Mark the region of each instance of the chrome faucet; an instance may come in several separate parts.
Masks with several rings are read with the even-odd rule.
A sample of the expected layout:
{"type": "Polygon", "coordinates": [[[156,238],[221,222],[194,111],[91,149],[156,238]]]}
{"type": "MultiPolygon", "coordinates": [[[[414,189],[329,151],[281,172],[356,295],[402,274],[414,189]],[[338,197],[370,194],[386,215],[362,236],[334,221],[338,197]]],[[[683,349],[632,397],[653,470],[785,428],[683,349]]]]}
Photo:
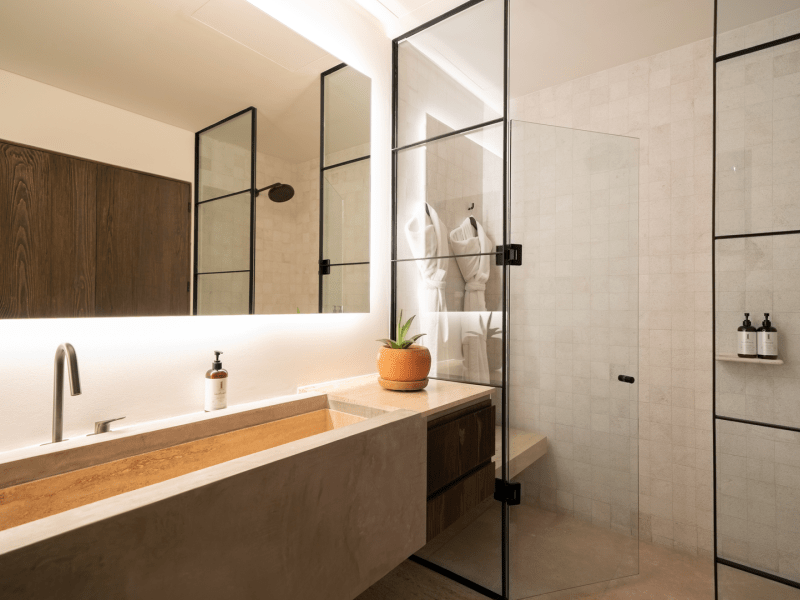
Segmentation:
{"type": "Polygon", "coordinates": [[[53,411],[52,443],[57,443],[63,441],[63,398],[64,376],[64,363],[66,358],[69,375],[71,396],[81,395],[81,389],[77,356],[74,347],[67,342],[58,346],[55,356],[53,411]]]}

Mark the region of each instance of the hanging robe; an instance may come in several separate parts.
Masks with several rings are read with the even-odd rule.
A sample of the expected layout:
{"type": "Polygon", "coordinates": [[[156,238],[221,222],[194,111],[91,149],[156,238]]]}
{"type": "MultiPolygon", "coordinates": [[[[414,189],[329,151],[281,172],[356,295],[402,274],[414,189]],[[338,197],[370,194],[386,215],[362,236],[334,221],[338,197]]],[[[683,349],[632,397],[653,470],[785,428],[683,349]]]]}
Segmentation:
{"type": "Polygon", "coordinates": [[[473,256],[462,256],[466,254],[493,253],[494,249],[491,239],[487,235],[479,222],[475,221],[477,228],[473,227],[471,220],[467,217],[460,226],[450,232],[450,240],[453,252],[457,256],[456,260],[465,282],[465,290],[464,311],[486,311],[485,293],[486,285],[489,278],[493,255],[473,256]]]}
{"type": "Polygon", "coordinates": [[[424,202],[405,226],[405,234],[413,257],[420,260],[414,261],[419,271],[422,284],[419,288],[419,304],[421,332],[428,334],[419,341],[428,347],[431,353],[434,371],[437,365],[439,345],[448,340],[448,322],[446,313],[447,309],[445,291],[448,259],[439,257],[451,255],[446,229],[432,206],[424,202]]]}

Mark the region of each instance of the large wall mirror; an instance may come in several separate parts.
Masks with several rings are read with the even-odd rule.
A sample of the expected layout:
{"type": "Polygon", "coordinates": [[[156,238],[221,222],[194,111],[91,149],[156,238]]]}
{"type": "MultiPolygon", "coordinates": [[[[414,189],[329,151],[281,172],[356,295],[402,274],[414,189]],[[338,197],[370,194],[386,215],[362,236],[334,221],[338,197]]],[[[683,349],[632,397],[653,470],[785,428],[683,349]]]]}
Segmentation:
{"type": "Polygon", "coordinates": [[[140,3],[94,0],[77,3],[51,3],[44,0],[8,0],[0,28],[0,69],[108,105],[179,128],[194,137],[194,152],[187,146],[176,159],[193,166],[194,176],[171,177],[41,147],[24,139],[0,139],[0,318],[278,314],[369,311],[370,147],[371,80],[245,0],[169,0],[140,3]]]}

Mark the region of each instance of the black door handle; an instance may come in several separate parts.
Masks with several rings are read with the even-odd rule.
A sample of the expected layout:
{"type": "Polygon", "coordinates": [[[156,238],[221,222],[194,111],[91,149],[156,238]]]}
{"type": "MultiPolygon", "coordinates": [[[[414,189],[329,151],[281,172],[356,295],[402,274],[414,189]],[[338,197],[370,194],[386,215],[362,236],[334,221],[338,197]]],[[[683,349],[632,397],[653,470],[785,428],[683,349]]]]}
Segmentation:
{"type": "Polygon", "coordinates": [[[622,382],[631,384],[635,383],[635,381],[634,377],[630,376],[622,375],[618,375],[618,380],[622,382]]]}

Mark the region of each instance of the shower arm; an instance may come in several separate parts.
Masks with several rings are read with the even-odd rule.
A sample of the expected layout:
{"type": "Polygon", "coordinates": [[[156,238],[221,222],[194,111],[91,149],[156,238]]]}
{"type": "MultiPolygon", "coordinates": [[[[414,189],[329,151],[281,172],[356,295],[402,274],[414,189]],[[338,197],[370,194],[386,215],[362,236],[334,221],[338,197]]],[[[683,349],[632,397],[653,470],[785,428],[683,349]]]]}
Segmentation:
{"type": "Polygon", "coordinates": [[[261,192],[277,187],[283,185],[282,183],[278,182],[260,189],[256,189],[255,192],[255,196],[259,196],[261,192]]]}

